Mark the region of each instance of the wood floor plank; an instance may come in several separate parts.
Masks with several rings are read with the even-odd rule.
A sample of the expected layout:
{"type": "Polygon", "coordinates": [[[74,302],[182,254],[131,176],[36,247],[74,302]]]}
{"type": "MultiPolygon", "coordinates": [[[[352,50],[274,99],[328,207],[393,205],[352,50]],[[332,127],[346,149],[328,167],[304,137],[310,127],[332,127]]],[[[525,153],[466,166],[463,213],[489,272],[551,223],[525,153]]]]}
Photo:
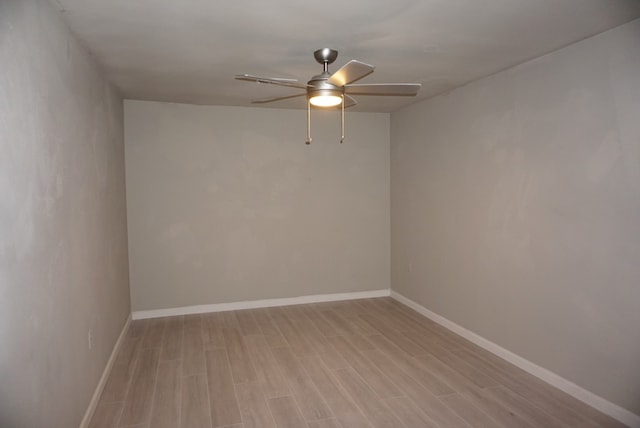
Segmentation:
{"type": "Polygon", "coordinates": [[[205,356],[209,393],[211,419],[213,427],[242,423],[239,407],[237,402],[231,370],[226,350],[222,349],[213,349],[205,352],[205,356]]]}
{"type": "Polygon", "coordinates": [[[366,322],[356,314],[353,315],[346,318],[349,323],[353,325],[353,329],[357,331],[360,336],[365,337],[372,335],[379,334],[379,332],[368,323],[366,322]]]}
{"type": "Polygon", "coordinates": [[[244,310],[240,311],[237,311],[236,314],[242,335],[261,334],[260,328],[257,323],[251,310],[244,310]]]}
{"type": "Polygon", "coordinates": [[[511,409],[533,425],[548,428],[568,428],[562,423],[545,412],[528,402],[517,394],[503,386],[485,388],[485,393],[492,397],[496,401],[503,403],[507,407],[511,409]]]}
{"type": "Polygon", "coordinates": [[[355,300],[350,300],[351,307],[350,312],[355,315],[359,315],[367,313],[372,311],[376,314],[379,310],[377,306],[369,307],[372,306],[367,303],[369,299],[357,299],[355,300]]]}
{"type": "Polygon", "coordinates": [[[329,418],[334,416],[324,401],[299,360],[297,359],[289,348],[274,348],[272,351],[275,358],[283,371],[284,375],[305,419],[309,421],[329,418]]]}
{"type": "Polygon", "coordinates": [[[485,390],[475,387],[466,390],[462,393],[468,400],[506,428],[536,428],[530,423],[508,406],[491,396],[485,390]]]}
{"type": "Polygon", "coordinates": [[[517,366],[516,366],[482,348],[477,346],[472,349],[468,348],[457,349],[450,351],[453,353],[469,361],[477,361],[482,362],[503,374],[503,376],[516,377],[529,374],[517,366]]]}
{"type": "Polygon", "coordinates": [[[327,338],[323,335],[311,319],[307,318],[296,320],[299,331],[316,350],[318,355],[320,355],[330,369],[335,369],[346,368],[348,364],[327,338]]]}
{"type": "MultiPolygon", "coordinates": [[[[436,396],[447,395],[455,392],[455,388],[448,382],[446,378],[442,377],[440,372],[430,369],[430,367],[420,363],[420,361],[403,352],[384,337],[380,336],[371,336],[370,340],[377,345],[378,349],[381,351],[405,372],[415,379],[436,396]]],[[[377,356],[378,364],[382,364],[383,360],[381,356],[374,353],[370,356],[377,356]]]]}
{"type": "Polygon", "coordinates": [[[468,425],[463,420],[437,399],[435,395],[430,391],[409,372],[404,371],[397,364],[393,365],[381,359],[383,356],[380,350],[366,352],[366,356],[377,362],[383,361],[384,366],[387,374],[402,391],[416,404],[424,411],[427,416],[443,427],[452,428],[468,428],[468,425]]]}
{"type": "Polygon", "coordinates": [[[342,426],[350,428],[371,428],[371,425],[353,401],[341,388],[329,368],[324,365],[321,357],[309,357],[302,360],[304,368],[329,407],[333,413],[340,422],[342,426]]]}
{"type": "Polygon", "coordinates": [[[328,322],[335,329],[335,333],[330,336],[341,336],[349,339],[349,340],[354,346],[360,350],[365,350],[372,349],[375,347],[364,337],[363,332],[374,330],[365,322],[361,320],[363,327],[361,327],[356,323],[352,322],[349,317],[340,315],[339,311],[333,310],[323,310],[320,313],[324,320],[328,322]]]}
{"type": "Polygon", "coordinates": [[[335,327],[322,315],[317,305],[308,305],[308,309],[306,313],[307,317],[314,323],[316,327],[325,337],[329,337],[341,334],[345,334],[345,332],[341,332],[337,331],[335,327]]]}
{"type": "Polygon", "coordinates": [[[141,337],[129,338],[125,339],[112,368],[111,372],[101,396],[100,403],[107,403],[119,401],[124,401],[130,382],[134,372],[142,341],[141,337]]]}
{"type": "Polygon", "coordinates": [[[160,359],[165,360],[182,359],[183,337],[183,316],[169,317],[167,321],[162,342],[160,359]]]}
{"type": "Polygon", "coordinates": [[[368,298],[359,300],[359,305],[366,309],[366,312],[374,314],[382,315],[387,314],[391,312],[391,310],[386,301],[386,299],[374,298],[368,298]]]}
{"type": "Polygon", "coordinates": [[[410,318],[406,317],[400,312],[394,309],[390,309],[389,311],[385,313],[380,315],[376,315],[384,322],[380,323],[385,325],[400,333],[412,331],[425,331],[424,327],[410,318]]]}
{"type": "Polygon", "coordinates": [[[362,315],[361,318],[375,329],[377,330],[391,342],[399,348],[410,355],[414,356],[426,354],[427,350],[414,342],[399,334],[399,332],[388,326],[388,325],[372,316],[366,315],[362,315]]]}
{"type": "Polygon", "coordinates": [[[234,383],[240,383],[254,381],[257,379],[254,367],[246,347],[242,339],[242,336],[238,328],[230,328],[226,327],[222,329],[231,367],[234,383]]]}
{"type": "Polygon", "coordinates": [[[449,384],[453,385],[454,389],[466,398],[474,405],[505,427],[531,427],[532,425],[507,404],[502,402],[487,394],[483,389],[479,388],[459,373],[452,369],[441,361],[430,355],[426,355],[419,358],[434,370],[438,371],[449,384]]]}
{"type": "Polygon", "coordinates": [[[136,368],[132,378],[130,386],[127,393],[119,425],[123,426],[139,424],[148,422],[150,416],[154,391],[156,382],[160,351],[160,348],[148,348],[141,351],[137,361],[136,368]]]}
{"type": "Polygon", "coordinates": [[[267,343],[271,347],[281,347],[288,346],[288,344],[266,310],[264,309],[254,310],[254,317],[267,343]]]}
{"type": "Polygon", "coordinates": [[[238,311],[226,311],[220,313],[223,324],[223,327],[231,328],[235,328],[239,329],[240,325],[238,321],[236,313],[238,311]]]}
{"type": "Polygon", "coordinates": [[[427,318],[408,307],[392,299],[390,301],[396,309],[396,314],[400,312],[399,316],[411,319],[415,324],[420,326],[419,330],[429,332],[445,349],[456,349],[469,347],[474,348],[477,346],[472,344],[472,343],[442,326],[427,318]]]}
{"type": "Polygon", "coordinates": [[[141,345],[143,349],[148,348],[161,347],[167,318],[155,318],[149,320],[149,324],[145,332],[141,345]]]}
{"type": "Polygon", "coordinates": [[[264,336],[260,333],[258,334],[244,335],[242,338],[243,344],[244,342],[246,348],[250,351],[254,349],[264,348],[269,346],[264,336]]]}
{"type": "Polygon", "coordinates": [[[391,313],[396,310],[394,304],[394,300],[388,297],[375,297],[373,298],[360,299],[359,302],[362,305],[377,314],[386,314],[391,313]]]}
{"type": "Polygon", "coordinates": [[[329,339],[337,350],[356,372],[363,378],[365,382],[376,394],[379,398],[385,398],[402,395],[397,386],[377,367],[354,347],[344,338],[340,336],[336,336],[329,339]]]}
{"type": "Polygon", "coordinates": [[[459,357],[455,354],[435,343],[431,342],[420,332],[405,332],[404,336],[424,347],[429,353],[439,359],[446,364],[466,377],[477,386],[481,388],[499,385],[496,380],[485,373],[482,368],[474,366],[464,359],[459,357]]]}
{"type": "Polygon", "coordinates": [[[208,382],[206,374],[204,374],[182,377],[182,397],[180,417],[180,428],[211,428],[212,426],[210,407],[210,401],[208,390],[208,382]]]}
{"type": "Polygon", "coordinates": [[[360,331],[355,328],[338,314],[336,311],[327,309],[320,312],[321,316],[332,325],[339,335],[344,336],[348,336],[353,335],[355,336],[360,335],[360,331]]]}
{"type": "Polygon", "coordinates": [[[426,332],[433,336],[435,340],[439,341],[440,345],[447,349],[455,349],[469,347],[476,348],[472,343],[442,326],[416,312],[412,309],[405,306],[391,299],[391,303],[395,308],[394,315],[401,318],[413,321],[414,330],[426,332]]]}
{"type": "Polygon", "coordinates": [[[567,394],[538,378],[533,377],[532,375],[526,374],[525,376],[518,378],[522,381],[526,379],[532,386],[535,385],[542,390],[546,391],[546,393],[563,403],[567,407],[585,416],[587,419],[595,422],[602,426],[609,428],[624,428],[625,425],[609,416],[599,411],[574,397],[567,394]]]}
{"type": "Polygon", "coordinates": [[[226,348],[222,332],[223,322],[221,313],[210,313],[202,315],[203,345],[206,350],[224,348],[226,348]]]}
{"type": "Polygon", "coordinates": [[[434,337],[440,342],[441,346],[447,349],[457,349],[469,347],[472,343],[444,327],[436,323],[425,324],[424,328],[428,331],[435,335],[434,337]]]}
{"type": "Polygon", "coordinates": [[[297,356],[302,357],[306,356],[317,355],[317,351],[315,349],[309,342],[299,331],[294,323],[288,318],[279,314],[272,316],[272,317],[277,327],[284,337],[292,350],[297,356]]]}
{"type": "Polygon", "coordinates": [[[446,352],[455,355],[456,359],[463,361],[468,365],[473,367],[478,371],[482,372],[494,379],[496,384],[494,385],[485,385],[488,386],[496,386],[504,383],[505,379],[513,377],[513,375],[497,367],[484,359],[480,358],[475,352],[471,352],[465,349],[455,349],[446,352]]]}
{"type": "Polygon", "coordinates": [[[450,350],[451,346],[450,346],[443,342],[439,336],[428,329],[421,329],[417,330],[410,330],[401,332],[401,335],[413,341],[419,345],[429,353],[431,347],[434,346],[445,349],[446,350],[450,350]]]}
{"type": "Polygon", "coordinates": [[[416,331],[423,332],[429,332],[429,329],[423,324],[413,319],[409,316],[398,310],[394,308],[389,314],[388,319],[392,320],[392,323],[395,328],[402,332],[416,331]]]}
{"type": "Polygon", "coordinates": [[[183,328],[186,329],[190,328],[197,329],[203,328],[202,327],[202,314],[188,314],[183,316],[183,328]]]}
{"type": "Polygon", "coordinates": [[[169,361],[160,361],[158,368],[158,372],[151,415],[151,426],[158,428],[173,428],[179,426],[180,418],[180,404],[181,400],[180,391],[181,386],[180,380],[182,365],[180,360],[171,360],[169,361]]]}
{"type": "Polygon", "coordinates": [[[438,398],[447,406],[470,425],[475,428],[494,428],[501,425],[498,422],[491,418],[484,412],[475,406],[468,400],[458,393],[438,398]]]}
{"type": "Polygon", "coordinates": [[[206,372],[206,368],[204,354],[205,349],[204,342],[202,322],[200,318],[197,318],[198,322],[192,319],[185,323],[183,342],[183,349],[182,353],[183,357],[183,376],[189,376],[197,374],[203,374],[206,372]]]}
{"type": "Polygon", "coordinates": [[[308,423],[308,427],[311,428],[343,428],[343,426],[339,424],[337,420],[335,419],[323,419],[325,420],[313,421],[308,423]]]}
{"type": "Polygon", "coordinates": [[[291,391],[283,372],[272,353],[270,347],[260,346],[248,346],[249,354],[256,372],[256,377],[260,387],[267,398],[273,398],[283,396],[291,395],[291,391]]]}
{"type": "Polygon", "coordinates": [[[463,375],[432,355],[428,354],[419,357],[419,360],[427,370],[438,375],[442,380],[452,387],[454,391],[461,393],[467,390],[475,387],[471,380],[464,376],[463,375]]]}
{"type": "Polygon", "coordinates": [[[438,425],[431,419],[411,400],[408,397],[403,396],[399,397],[394,397],[386,399],[384,401],[406,427],[438,428],[438,425]]]}
{"type": "Polygon", "coordinates": [[[89,428],[116,428],[123,408],[123,402],[113,402],[109,403],[101,403],[97,406],[91,421],[89,428]]]}
{"type": "Polygon", "coordinates": [[[276,424],[277,428],[297,428],[304,427],[306,424],[302,415],[299,410],[295,401],[292,397],[285,396],[287,397],[280,397],[269,399],[268,404],[276,424]]]}
{"type": "Polygon", "coordinates": [[[367,338],[358,334],[343,334],[345,335],[338,335],[348,340],[352,345],[360,351],[363,351],[375,349],[375,345],[370,342],[367,338]]]}
{"type": "Polygon", "coordinates": [[[284,306],[274,309],[277,311],[279,311],[279,313],[293,321],[295,324],[299,320],[306,319],[306,315],[303,310],[304,305],[287,305],[289,306],[284,306]]]}
{"type": "Polygon", "coordinates": [[[359,299],[353,301],[353,305],[357,308],[352,312],[357,316],[367,314],[373,314],[375,315],[379,313],[380,309],[375,305],[369,302],[370,299],[359,299]]]}
{"type": "Polygon", "coordinates": [[[335,348],[333,351],[325,352],[318,355],[326,365],[332,370],[336,370],[350,367],[346,361],[335,348]]]}
{"type": "Polygon", "coordinates": [[[327,308],[325,308],[317,311],[320,316],[319,320],[320,319],[326,323],[325,329],[331,329],[330,336],[338,335],[343,336],[351,334],[356,334],[358,333],[346,327],[344,323],[339,322],[339,320],[336,320],[332,310],[327,308]]]}
{"type": "Polygon", "coordinates": [[[536,406],[562,422],[566,425],[571,427],[578,426],[588,428],[593,428],[605,426],[616,427],[624,426],[616,422],[610,424],[597,422],[588,415],[589,407],[581,403],[574,405],[571,402],[572,396],[569,400],[564,393],[536,378],[530,375],[513,378],[504,378],[503,385],[515,392],[536,406]]]}
{"type": "Polygon", "coordinates": [[[246,382],[236,385],[237,395],[243,423],[246,428],[275,428],[275,424],[266,399],[262,391],[258,382],[246,382]]]}
{"type": "Polygon", "coordinates": [[[379,428],[385,427],[390,428],[402,427],[403,425],[400,421],[384,402],[376,396],[374,392],[365,384],[357,373],[352,369],[343,369],[335,371],[336,376],[342,387],[348,393],[350,397],[362,410],[366,415],[374,427],[379,428]]]}
{"type": "Polygon", "coordinates": [[[148,326],[150,321],[149,319],[144,319],[140,320],[131,320],[129,327],[126,337],[131,338],[142,338],[146,332],[148,326]]]}

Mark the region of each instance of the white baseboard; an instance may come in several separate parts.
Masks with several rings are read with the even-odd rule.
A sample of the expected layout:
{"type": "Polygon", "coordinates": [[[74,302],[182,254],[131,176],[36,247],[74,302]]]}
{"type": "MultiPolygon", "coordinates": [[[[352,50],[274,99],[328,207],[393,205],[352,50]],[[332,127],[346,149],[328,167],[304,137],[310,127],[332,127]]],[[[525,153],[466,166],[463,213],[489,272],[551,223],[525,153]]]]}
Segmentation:
{"type": "Polygon", "coordinates": [[[104,388],[121,346],[123,342],[131,321],[131,316],[128,317],[115,344],[107,363],[90,402],[82,420],[80,424],[80,428],[86,428],[88,427],[97,407],[100,397],[104,388]]]}
{"type": "Polygon", "coordinates": [[[330,294],[302,296],[287,298],[280,298],[213,304],[199,305],[151,310],[135,311],[131,314],[133,320],[163,317],[170,316],[227,311],[270,307],[335,301],[382,297],[390,296],[390,290],[388,289],[370,291],[330,294]]]}
{"type": "Polygon", "coordinates": [[[546,369],[537,365],[518,355],[494,343],[432,311],[394,291],[389,294],[394,299],[479,346],[511,363],[592,407],[633,428],[640,428],[640,416],[605,399],[546,369]]]}

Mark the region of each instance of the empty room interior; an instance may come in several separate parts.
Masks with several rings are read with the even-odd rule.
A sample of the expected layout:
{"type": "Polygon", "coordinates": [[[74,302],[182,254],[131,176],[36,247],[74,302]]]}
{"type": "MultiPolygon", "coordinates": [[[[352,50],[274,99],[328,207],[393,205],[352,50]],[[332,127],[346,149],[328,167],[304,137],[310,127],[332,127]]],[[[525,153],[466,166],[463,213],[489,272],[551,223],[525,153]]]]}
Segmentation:
{"type": "Polygon", "coordinates": [[[120,428],[587,427],[640,427],[640,0],[470,0],[326,1],[0,0],[0,428],[120,428]]]}

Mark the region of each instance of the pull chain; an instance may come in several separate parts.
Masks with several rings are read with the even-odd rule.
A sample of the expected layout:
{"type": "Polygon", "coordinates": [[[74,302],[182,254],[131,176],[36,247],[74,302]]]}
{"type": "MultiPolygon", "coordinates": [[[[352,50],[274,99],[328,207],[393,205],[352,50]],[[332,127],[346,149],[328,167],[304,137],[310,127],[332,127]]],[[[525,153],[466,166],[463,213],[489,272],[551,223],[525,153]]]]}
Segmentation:
{"type": "Polygon", "coordinates": [[[307,138],[305,143],[306,145],[310,145],[312,140],[311,135],[311,112],[310,101],[308,98],[307,105],[307,138]]]}
{"type": "Polygon", "coordinates": [[[345,102],[345,97],[343,93],[342,95],[341,114],[341,136],[340,143],[341,145],[344,141],[345,135],[345,130],[344,132],[345,126],[344,116],[345,102]]]}

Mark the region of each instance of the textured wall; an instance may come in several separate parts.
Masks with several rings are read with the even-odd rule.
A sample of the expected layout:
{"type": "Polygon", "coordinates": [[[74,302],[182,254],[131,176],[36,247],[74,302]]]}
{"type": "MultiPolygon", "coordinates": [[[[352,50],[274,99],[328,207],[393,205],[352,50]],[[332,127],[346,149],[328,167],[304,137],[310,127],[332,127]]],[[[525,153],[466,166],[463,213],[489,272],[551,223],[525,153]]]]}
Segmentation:
{"type": "Polygon", "coordinates": [[[233,107],[211,107],[135,101],[125,101],[125,138],[132,309],[141,310],[316,294],[388,289],[389,282],[389,114],[346,113],[346,143],[339,145],[339,112],[313,112],[312,134],[315,141],[310,146],[304,145],[306,116],[303,110],[261,109],[233,107]]]}
{"type": "Polygon", "coordinates": [[[640,136],[640,21],[636,21],[433,99],[394,113],[391,120],[392,289],[457,323],[623,407],[640,414],[640,136]]]}
{"type": "Polygon", "coordinates": [[[78,426],[130,310],[129,301],[125,197],[122,99],[102,79],[88,56],[70,35],[58,14],[47,1],[1,0],[0,8],[0,426],[4,428],[68,428],[78,426]],[[94,338],[93,349],[88,350],[88,332],[91,328],[94,338]]]}

